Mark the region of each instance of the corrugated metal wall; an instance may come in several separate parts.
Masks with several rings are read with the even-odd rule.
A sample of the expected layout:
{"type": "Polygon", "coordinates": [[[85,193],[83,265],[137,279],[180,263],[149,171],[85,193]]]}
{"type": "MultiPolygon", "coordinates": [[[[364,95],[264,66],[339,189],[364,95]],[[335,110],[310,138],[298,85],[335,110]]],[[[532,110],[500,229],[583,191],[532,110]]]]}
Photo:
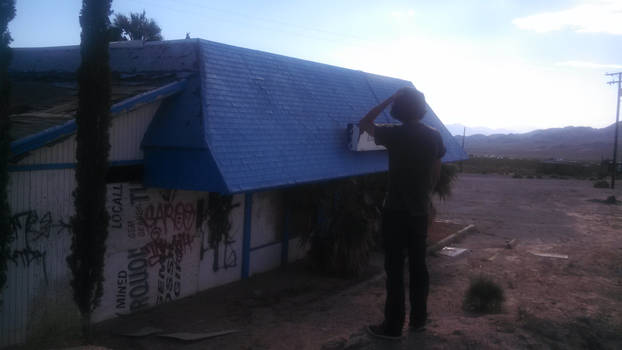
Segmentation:
{"type": "MultiPolygon", "coordinates": [[[[69,276],[66,260],[70,245],[70,235],[67,225],[73,213],[73,202],[72,193],[75,188],[74,168],[47,170],[10,172],[9,203],[11,207],[14,240],[11,245],[7,285],[0,298],[3,302],[0,312],[0,346],[24,342],[26,335],[35,336],[50,330],[50,326],[59,321],[66,324],[67,319],[77,315],[70,293],[69,276]],[[61,311],[62,320],[55,320],[59,313],[54,311],[61,311]]],[[[117,115],[112,121],[110,137],[111,146],[110,161],[143,159],[140,143],[147,128],[159,106],[160,100],[117,115]]],[[[75,163],[75,135],[60,142],[35,150],[17,164],[19,165],[75,163]]]]}
{"type": "MultiPolygon", "coordinates": [[[[94,313],[94,320],[101,320],[186,296],[205,289],[241,279],[243,225],[244,219],[244,194],[235,194],[233,202],[239,205],[230,213],[232,227],[227,237],[215,243],[210,238],[206,210],[209,197],[207,192],[166,190],[151,188],[144,188],[139,184],[120,183],[108,185],[108,209],[111,216],[106,258],[104,292],[101,305],[94,313]],[[169,277],[174,281],[172,290],[164,282],[169,277]]],[[[9,200],[13,216],[13,236],[7,286],[0,297],[4,304],[0,308],[0,347],[44,336],[52,336],[63,328],[78,327],[79,315],[72,298],[69,282],[71,276],[66,262],[71,240],[68,224],[73,212],[72,192],[75,188],[74,168],[10,172],[9,200]]],[[[277,193],[257,194],[257,203],[253,206],[251,234],[253,238],[251,261],[252,273],[266,270],[280,265],[280,231],[282,227],[282,203],[277,193]]],[[[115,117],[111,130],[111,160],[142,160],[140,145],[143,135],[159,105],[159,101],[115,117]]],[[[53,164],[74,163],[74,136],[65,140],[33,152],[18,165],[53,164]]],[[[292,258],[302,256],[295,247],[295,239],[290,242],[292,258]]]]}
{"type": "Polygon", "coordinates": [[[7,286],[2,295],[3,304],[0,313],[0,346],[16,343],[24,340],[27,333],[34,334],[43,330],[38,328],[36,321],[47,317],[48,305],[67,305],[67,316],[72,307],[68,276],[68,269],[65,261],[70,245],[70,236],[67,224],[73,212],[72,192],[75,187],[74,173],[73,169],[30,172],[15,172],[10,174],[9,200],[11,207],[14,240],[10,252],[12,261],[9,261],[7,286]]]}
{"type": "MultiPolygon", "coordinates": [[[[161,102],[162,101],[158,101],[144,105],[135,110],[125,111],[114,117],[111,124],[110,141],[111,147],[109,161],[132,160],[136,160],[143,159],[143,153],[140,147],[144,134],[161,102]]],[[[75,163],[75,136],[71,136],[63,141],[35,150],[26,158],[19,162],[19,165],[46,164],[55,163],[75,163]]]]}

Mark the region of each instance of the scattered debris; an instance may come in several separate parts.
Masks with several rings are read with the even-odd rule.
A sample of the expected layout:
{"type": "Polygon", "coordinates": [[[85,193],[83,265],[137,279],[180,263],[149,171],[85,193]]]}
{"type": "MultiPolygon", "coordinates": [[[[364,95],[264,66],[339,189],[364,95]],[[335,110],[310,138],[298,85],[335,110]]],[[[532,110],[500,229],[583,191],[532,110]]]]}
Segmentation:
{"type": "Polygon", "coordinates": [[[347,343],[347,339],[343,338],[344,337],[339,337],[339,338],[331,340],[323,345],[321,349],[322,350],[343,350],[347,343]]]}
{"type": "Polygon", "coordinates": [[[439,252],[439,254],[452,257],[455,257],[463,253],[468,249],[464,248],[461,248],[445,246],[439,252]]]}
{"type": "Polygon", "coordinates": [[[622,203],[622,201],[616,199],[616,198],[613,194],[612,196],[608,196],[607,199],[603,200],[599,199],[591,199],[587,201],[598,203],[612,205],[621,205],[622,203]]]}
{"type": "Polygon", "coordinates": [[[428,254],[436,254],[438,250],[445,246],[454,242],[460,239],[465,235],[470,232],[475,232],[476,230],[475,225],[471,224],[462,229],[442,239],[437,242],[430,244],[427,248],[428,254]]]}
{"type": "Polygon", "coordinates": [[[568,259],[568,255],[552,253],[548,253],[538,252],[531,251],[530,253],[537,256],[555,258],[564,259],[568,259]]]}
{"type": "Polygon", "coordinates": [[[512,249],[516,246],[517,240],[515,237],[514,239],[508,240],[506,240],[506,244],[505,248],[508,249],[512,249]]]}
{"type": "Polygon", "coordinates": [[[499,252],[496,252],[496,253],[492,255],[492,256],[487,259],[489,261],[494,261],[499,254],[499,252]]]}
{"type": "Polygon", "coordinates": [[[596,181],[593,185],[594,188],[609,188],[610,186],[608,181],[604,180],[598,180],[600,181],[596,181]]]}
{"type": "Polygon", "coordinates": [[[143,337],[159,333],[160,333],[164,330],[158,328],[150,327],[144,327],[132,332],[120,333],[119,334],[119,335],[129,337],[143,337]]]}
{"type": "Polygon", "coordinates": [[[184,341],[194,341],[207,339],[239,332],[239,330],[226,330],[228,331],[223,331],[204,333],[197,333],[183,332],[162,334],[158,336],[161,337],[171,338],[184,341]]]}

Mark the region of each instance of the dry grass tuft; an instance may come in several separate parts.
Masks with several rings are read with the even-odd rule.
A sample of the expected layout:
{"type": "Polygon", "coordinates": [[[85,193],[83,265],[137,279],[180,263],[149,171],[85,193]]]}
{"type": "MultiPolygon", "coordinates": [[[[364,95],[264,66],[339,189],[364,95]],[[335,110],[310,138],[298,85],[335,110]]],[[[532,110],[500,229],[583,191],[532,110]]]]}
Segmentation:
{"type": "Polygon", "coordinates": [[[466,292],[463,303],[464,310],[480,313],[496,313],[501,311],[502,305],[505,299],[504,292],[501,286],[488,277],[480,276],[471,280],[470,285],[466,292]]]}

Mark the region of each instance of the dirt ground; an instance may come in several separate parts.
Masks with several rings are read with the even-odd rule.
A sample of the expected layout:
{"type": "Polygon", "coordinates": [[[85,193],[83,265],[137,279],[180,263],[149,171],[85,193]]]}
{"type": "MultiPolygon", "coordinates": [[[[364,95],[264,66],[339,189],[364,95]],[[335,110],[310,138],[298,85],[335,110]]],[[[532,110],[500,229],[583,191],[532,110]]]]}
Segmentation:
{"type": "MultiPolygon", "coordinates": [[[[374,256],[373,265],[368,274],[357,280],[344,280],[316,275],[304,269],[303,264],[294,264],[284,269],[218,288],[152,310],[97,325],[95,344],[115,349],[410,349],[419,348],[442,349],[621,349],[622,343],[622,205],[609,205],[599,202],[611,194],[611,190],[593,188],[590,181],[541,179],[514,179],[507,176],[481,175],[460,175],[452,197],[446,202],[437,204],[439,218],[463,224],[476,224],[477,232],[471,233],[453,245],[469,249],[459,257],[431,256],[428,261],[431,278],[431,289],[429,301],[430,320],[425,333],[406,334],[403,340],[394,342],[370,339],[364,332],[364,326],[381,320],[384,298],[384,276],[381,272],[381,255],[374,256]],[[469,314],[462,309],[462,300],[470,279],[480,275],[489,276],[504,288],[506,300],[502,313],[488,315],[469,314]],[[169,332],[192,332],[237,329],[238,333],[196,342],[180,342],[156,337],[126,338],[114,333],[139,329],[146,326],[156,327],[169,332]],[[567,259],[536,256],[534,252],[568,255],[567,259]],[[508,250],[505,242],[516,238],[516,245],[508,250]]],[[[617,198],[622,199],[622,191],[617,190],[617,198]]]]}

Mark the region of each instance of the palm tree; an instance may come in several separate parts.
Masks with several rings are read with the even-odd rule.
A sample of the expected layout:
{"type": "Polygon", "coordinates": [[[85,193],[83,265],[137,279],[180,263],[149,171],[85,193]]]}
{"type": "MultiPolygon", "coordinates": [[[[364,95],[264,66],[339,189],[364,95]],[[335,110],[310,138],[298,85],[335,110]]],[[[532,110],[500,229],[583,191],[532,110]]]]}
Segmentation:
{"type": "Polygon", "coordinates": [[[144,9],[142,13],[137,13],[131,12],[128,19],[128,16],[121,14],[116,14],[114,18],[111,33],[112,41],[133,40],[158,41],[163,39],[161,33],[161,29],[155,21],[154,19],[147,19],[144,9]]]}

